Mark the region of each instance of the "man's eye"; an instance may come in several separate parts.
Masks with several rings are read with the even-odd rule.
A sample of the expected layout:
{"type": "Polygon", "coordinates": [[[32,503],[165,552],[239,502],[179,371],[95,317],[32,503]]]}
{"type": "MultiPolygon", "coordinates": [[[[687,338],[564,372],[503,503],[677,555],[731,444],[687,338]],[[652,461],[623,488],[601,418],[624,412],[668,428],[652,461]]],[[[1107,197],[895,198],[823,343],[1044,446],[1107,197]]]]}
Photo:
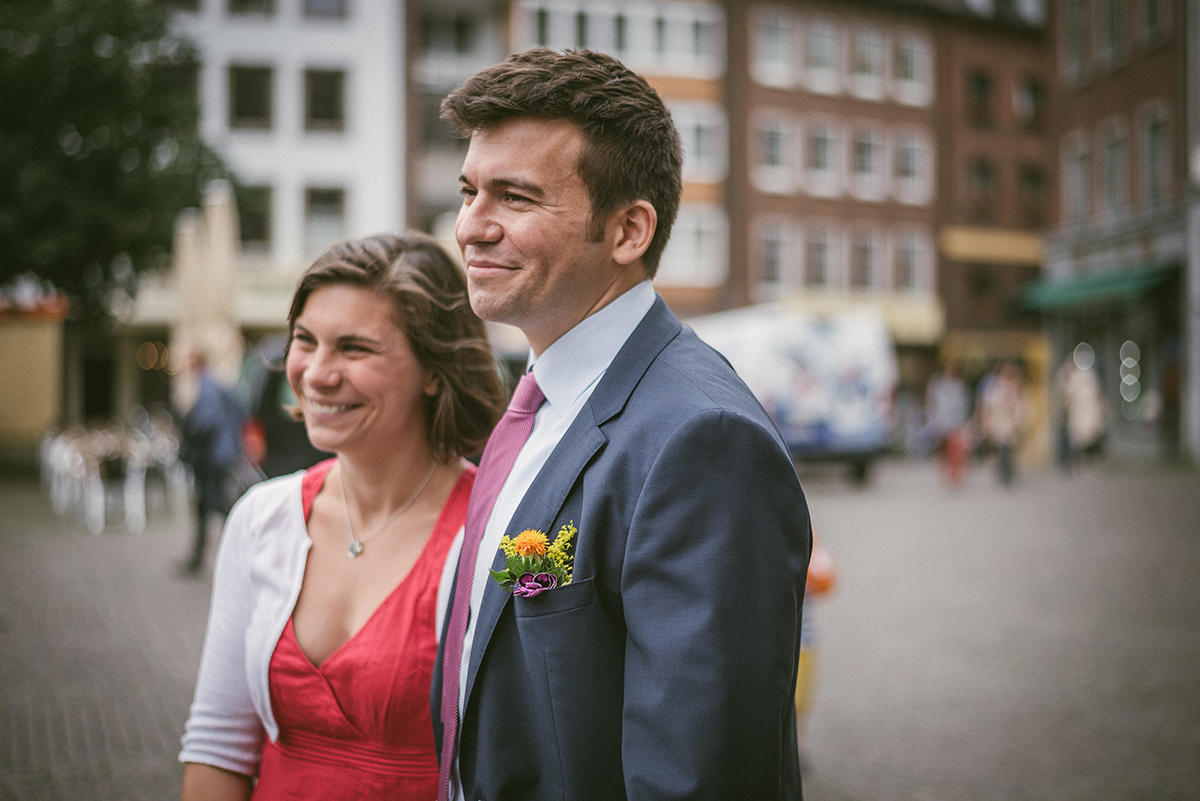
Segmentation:
{"type": "Polygon", "coordinates": [[[474,198],[477,193],[473,188],[464,186],[460,188],[459,193],[465,200],[469,200],[474,198]]]}

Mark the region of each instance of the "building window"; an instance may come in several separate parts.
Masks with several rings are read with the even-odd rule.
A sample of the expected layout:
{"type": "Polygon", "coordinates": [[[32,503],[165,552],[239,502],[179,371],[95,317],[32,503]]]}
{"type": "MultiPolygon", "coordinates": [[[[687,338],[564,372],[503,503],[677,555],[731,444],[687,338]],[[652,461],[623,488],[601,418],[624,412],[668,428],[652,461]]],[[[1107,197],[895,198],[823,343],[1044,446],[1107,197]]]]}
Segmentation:
{"type": "Polygon", "coordinates": [[[246,15],[250,14],[263,15],[272,15],[274,11],[274,4],[273,0],[228,0],[227,6],[229,14],[234,15],[246,15]]]}
{"type": "Polygon", "coordinates": [[[1086,147],[1077,140],[1070,145],[1065,158],[1064,189],[1067,221],[1077,226],[1085,224],[1090,213],[1091,183],[1091,157],[1086,147]]]}
{"type": "Polygon", "coordinates": [[[716,206],[705,204],[685,203],[680,206],[678,216],[672,229],[672,236],[663,254],[655,280],[656,285],[670,286],[713,287],[723,286],[728,279],[728,219],[724,210],[716,206]]]}
{"type": "Polygon", "coordinates": [[[839,41],[838,30],[833,23],[821,20],[814,20],[808,24],[805,42],[805,63],[809,87],[813,91],[829,94],[838,90],[839,41]]]}
{"type": "Polygon", "coordinates": [[[905,234],[900,236],[897,242],[894,256],[893,275],[893,285],[896,290],[910,290],[917,287],[917,270],[918,248],[915,235],[911,234],[905,234]]]}
{"type": "Polygon", "coordinates": [[[754,184],[760,191],[782,194],[790,193],[795,190],[796,177],[793,173],[795,155],[792,151],[795,146],[795,140],[790,121],[785,115],[766,116],[757,123],[754,135],[756,150],[751,178],[754,184]]]}
{"type": "Polygon", "coordinates": [[[1047,183],[1045,172],[1040,166],[1027,164],[1020,167],[1018,176],[1020,211],[1023,224],[1032,227],[1040,227],[1046,223],[1047,183]]]}
{"type": "Polygon", "coordinates": [[[970,212],[974,220],[978,222],[991,222],[995,218],[996,186],[995,170],[990,160],[980,157],[972,161],[968,169],[968,191],[970,212]]]}
{"type": "Polygon", "coordinates": [[[309,188],[306,192],[306,252],[310,257],[319,254],[324,248],[345,238],[345,193],[343,189],[329,188],[309,188]]]}
{"type": "Polygon", "coordinates": [[[872,99],[882,98],[884,87],[884,38],[875,30],[858,30],[853,37],[850,60],[851,85],[857,95],[872,99]]]}
{"type": "Polygon", "coordinates": [[[654,32],[653,43],[654,41],[654,52],[659,60],[663,59],[666,55],[668,51],[668,22],[666,18],[662,16],[657,16],[654,20],[653,28],[654,32]]]}
{"type": "Polygon", "coordinates": [[[231,128],[242,129],[269,129],[272,124],[272,93],[273,69],[266,67],[253,67],[231,66],[229,70],[229,82],[230,102],[229,115],[231,128]]]}
{"type": "Polygon", "coordinates": [[[1170,129],[1166,114],[1160,108],[1144,113],[1142,123],[1143,139],[1141,159],[1143,180],[1143,197],[1145,205],[1149,210],[1159,208],[1169,200],[1170,186],[1170,129]]]}
{"type": "Polygon", "coordinates": [[[866,30],[855,32],[851,54],[851,65],[853,75],[858,78],[877,79],[883,78],[883,43],[882,38],[877,32],[866,30]]]}
{"type": "Polygon", "coordinates": [[[237,189],[237,203],[240,239],[243,250],[252,251],[268,251],[271,243],[271,202],[272,194],[270,186],[242,186],[237,189]]]}
{"type": "Polygon", "coordinates": [[[784,236],[782,230],[777,227],[772,227],[764,232],[760,242],[761,254],[760,280],[762,284],[777,286],[782,283],[784,264],[784,236]]]}
{"type": "Polygon", "coordinates": [[[967,82],[967,114],[969,123],[977,127],[991,127],[993,123],[992,105],[993,85],[991,77],[983,70],[976,69],[969,74],[967,82]]]}
{"type": "Polygon", "coordinates": [[[575,14],[575,47],[580,49],[587,48],[588,44],[588,14],[584,11],[580,11],[575,14]]]}
{"type": "Polygon", "coordinates": [[[918,80],[917,53],[917,43],[913,37],[903,37],[896,42],[894,52],[893,75],[897,81],[906,82],[913,82],[918,80]]]}
{"type": "Polygon", "coordinates": [[[1124,55],[1124,31],[1125,21],[1122,13],[1125,7],[1125,0],[1098,0],[1096,6],[1098,18],[1097,23],[1097,31],[1100,38],[1098,49],[1098,54],[1101,61],[1105,66],[1112,66],[1121,61],[1124,55]]]}
{"type": "Polygon", "coordinates": [[[613,32],[614,48],[617,53],[623,53],[627,48],[627,17],[623,14],[616,14],[613,19],[613,32]]]}
{"type": "Polygon", "coordinates": [[[1168,0],[1141,0],[1138,9],[1140,35],[1144,45],[1148,47],[1153,47],[1166,41],[1168,33],[1168,0]]]}
{"type": "Polygon", "coordinates": [[[833,170],[833,141],[831,133],[828,128],[820,127],[812,130],[808,138],[808,156],[807,161],[808,169],[817,172],[828,172],[833,170]]]}
{"type": "Polygon", "coordinates": [[[806,245],[805,285],[815,287],[823,287],[829,285],[830,275],[830,266],[831,246],[829,234],[825,231],[812,231],[809,235],[806,245]]]}
{"type": "Polygon", "coordinates": [[[339,70],[305,70],[305,130],[340,131],[344,129],[344,95],[345,73],[339,70]]]}
{"type": "Polygon", "coordinates": [[[1042,82],[1035,78],[1027,78],[1014,86],[1014,114],[1023,127],[1032,132],[1044,131],[1045,121],[1046,90],[1042,82]]]}
{"type": "Polygon", "coordinates": [[[677,101],[670,104],[670,111],[680,133],[683,147],[683,173],[685,181],[716,182],[725,179],[727,171],[727,140],[725,115],[722,106],[712,103],[677,101]]]}
{"type": "Polygon", "coordinates": [[[1085,77],[1086,50],[1088,35],[1087,0],[1064,0],[1065,4],[1063,18],[1062,60],[1064,77],[1069,83],[1078,83],[1085,77]]]}
{"type": "Polygon", "coordinates": [[[879,146],[874,135],[868,131],[861,131],[856,133],[852,144],[851,167],[855,177],[868,179],[877,177],[879,166],[879,146]]]}
{"type": "Polygon", "coordinates": [[[915,139],[911,137],[903,137],[897,143],[895,154],[895,177],[901,181],[912,181],[918,178],[918,149],[915,139]]]}
{"type": "Polygon", "coordinates": [[[349,0],[304,0],[304,13],[306,17],[319,18],[341,18],[347,16],[349,0]]]}
{"type": "Polygon", "coordinates": [[[1101,195],[1104,205],[1104,210],[1110,218],[1118,216],[1123,212],[1127,203],[1127,186],[1128,164],[1126,135],[1116,126],[1112,126],[1104,135],[1102,144],[1103,164],[1103,184],[1101,195]]]}
{"type": "Polygon", "coordinates": [[[539,8],[534,11],[534,20],[535,40],[537,45],[545,47],[550,47],[550,13],[547,9],[539,8]]]}
{"type": "Polygon", "coordinates": [[[849,280],[851,288],[861,289],[870,288],[873,282],[872,278],[875,249],[873,238],[869,233],[860,233],[855,235],[851,251],[849,280]]]}
{"type": "Polygon", "coordinates": [[[790,42],[792,34],[789,23],[781,13],[765,12],[758,18],[756,42],[755,76],[759,83],[772,86],[786,86],[790,84],[792,71],[790,42]]]}

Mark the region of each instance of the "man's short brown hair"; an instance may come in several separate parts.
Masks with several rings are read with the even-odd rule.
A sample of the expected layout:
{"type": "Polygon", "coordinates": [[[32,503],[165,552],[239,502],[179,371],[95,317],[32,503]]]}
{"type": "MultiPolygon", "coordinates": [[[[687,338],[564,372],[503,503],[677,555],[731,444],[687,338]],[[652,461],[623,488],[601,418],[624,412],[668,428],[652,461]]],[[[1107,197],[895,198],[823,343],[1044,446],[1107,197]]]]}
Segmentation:
{"type": "Polygon", "coordinates": [[[448,96],[442,103],[441,114],[464,137],[512,118],[525,117],[566,120],[581,126],[585,141],[577,169],[588,191],[592,209],[589,238],[596,241],[602,238],[605,220],[616,209],[640,199],[651,203],[657,214],[657,230],[643,258],[649,278],[654,276],[677,214],[682,185],[682,154],[679,134],[661,98],[644,79],[610,56],[586,50],[557,52],[542,47],[511,56],[499,64],[481,71],[448,96]]]}

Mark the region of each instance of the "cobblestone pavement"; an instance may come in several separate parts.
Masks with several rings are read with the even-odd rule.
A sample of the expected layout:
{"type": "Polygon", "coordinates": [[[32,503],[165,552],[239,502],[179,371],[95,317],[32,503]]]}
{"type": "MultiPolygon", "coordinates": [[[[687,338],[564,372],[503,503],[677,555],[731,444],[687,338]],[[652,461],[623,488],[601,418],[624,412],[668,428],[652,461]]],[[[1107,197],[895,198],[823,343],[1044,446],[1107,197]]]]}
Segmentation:
{"type": "Polygon", "coordinates": [[[175,760],[198,663],[208,603],[208,579],[177,578],[174,565],[191,543],[187,518],[158,513],[143,534],[130,534],[112,526],[100,535],[88,534],[82,522],[55,518],[35,481],[0,484],[0,723],[0,799],[126,800],[178,798],[181,769],[175,760]]]}
{"type": "Polygon", "coordinates": [[[810,732],[806,801],[1014,801],[1159,801],[1200,799],[1200,474],[1153,467],[1106,467],[1070,477],[1052,472],[1024,475],[1008,491],[998,487],[991,469],[977,469],[958,491],[941,486],[932,464],[888,468],[865,493],[819,475],[805,478],[815,525],[839,565],[842,585],[815,611],[820,629],[820,679],[810,732]]]}
{"type": "MultiPolygon", "coordinates": [[[[1108,468],[1070,477],[1048,472],[1026,475],[1010,490],[997,488],[990,472],[976,471],[958,491],[942,487],[931,464],[885,464],[869,488],[858,490],[832,472],[803,472],[816,527],[840,566],[840,586],[815,612],[820,630],[820,677],[808,736],[807,801],[1141,800],[1200,799],[1200,474],[1160,469],[1108,468]]],[[[0,801],[178,799],[181,769],[175,760],[195,676],[208,604],[208,574],[196,581],[176,577],[174,564],[190,544],[187,519],[158,512],[143,535],[112,528],[91,536],[80,523],[55,518],[35,482],[4,480],[0,493],[0,801]]]]}

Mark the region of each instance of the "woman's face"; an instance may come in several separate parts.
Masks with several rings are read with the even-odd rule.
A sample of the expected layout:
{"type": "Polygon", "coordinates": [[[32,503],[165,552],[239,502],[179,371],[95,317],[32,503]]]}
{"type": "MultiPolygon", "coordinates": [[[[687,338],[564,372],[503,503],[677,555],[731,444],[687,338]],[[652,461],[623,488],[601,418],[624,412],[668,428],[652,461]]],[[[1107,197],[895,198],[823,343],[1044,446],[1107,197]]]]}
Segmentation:
{"type": "Polygon", "coordinates": [[[316,448],[333,453],[394,453],[398,444],[415,435],[426,436],[426,398],[436,392],[436,379],[418,361],[404,332],[394,323],[392,301],[369,290],[349,285],[330,285],[313,290],[295,321],[286,364],[287,377],[303,414],[310,440],[316,448]]]}

